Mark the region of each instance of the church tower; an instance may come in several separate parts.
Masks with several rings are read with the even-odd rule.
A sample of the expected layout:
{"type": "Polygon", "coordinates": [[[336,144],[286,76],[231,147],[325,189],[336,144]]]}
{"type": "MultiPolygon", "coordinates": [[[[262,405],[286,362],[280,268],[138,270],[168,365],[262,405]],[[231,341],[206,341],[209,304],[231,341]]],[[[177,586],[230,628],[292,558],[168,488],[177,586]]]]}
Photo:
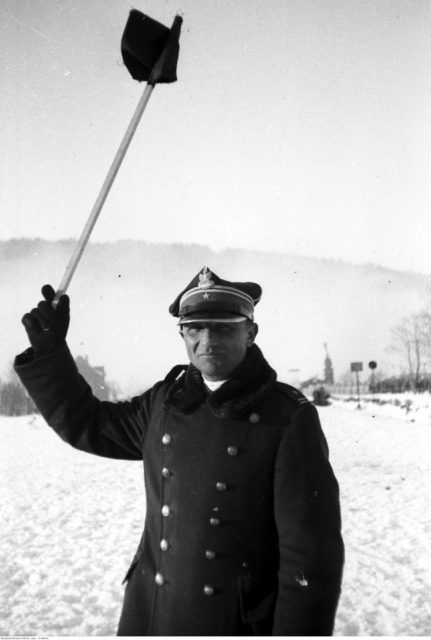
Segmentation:
{"type": "Polygon", "coordinates": [[[326,343],[324,343],[324,347],[325,349],[326,355],[324,363],[324,380],[325,384],[329,385],[333,385],[334,383],[334,373],[331,359],[329,355],[328,349],[326,343]]]}

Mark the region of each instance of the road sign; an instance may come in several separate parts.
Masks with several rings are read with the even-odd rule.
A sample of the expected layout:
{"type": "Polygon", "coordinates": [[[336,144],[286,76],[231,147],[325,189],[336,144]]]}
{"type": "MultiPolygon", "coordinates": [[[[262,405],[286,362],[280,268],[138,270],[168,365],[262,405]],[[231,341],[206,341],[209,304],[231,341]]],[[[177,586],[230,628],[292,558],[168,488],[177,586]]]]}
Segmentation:
{"type": "Polygon", "coordinates": [[[351,372],[355,372],[362,371],[363,369],[363,363],[361,362],[352,362],[351,365],[351,372]]]}
{"type": "Polygon", "coordinates": [[[377,367],[377,362],[373,361],[370,361],[368,364],[369,368],[372,370],[376,369],[377,367]]]}

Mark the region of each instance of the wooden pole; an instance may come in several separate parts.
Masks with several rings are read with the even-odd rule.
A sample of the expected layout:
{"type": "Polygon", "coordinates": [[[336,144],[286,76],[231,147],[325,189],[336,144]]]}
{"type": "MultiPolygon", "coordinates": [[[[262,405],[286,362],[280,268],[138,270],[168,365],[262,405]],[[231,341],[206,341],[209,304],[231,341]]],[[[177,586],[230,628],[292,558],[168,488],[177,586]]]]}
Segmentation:
{"type": "Polygon", "coordinates": [[[358,400],[357,409],[361,409],[360,398],[360,387],[359,376],[359,372],[360,371],[356,370],[356,376],[357,390],[357,394],[358,400]]]}
{"type": "Polygon", "coordinates": [[[155,85],[148,83],[146,86],[119,147],[103,184],[91,211],[87,221],[67,266],[52,303],[55,308],[57,306],[60,296],[66,292],[99,215],[125,155],[145,109],[155,85]]]}

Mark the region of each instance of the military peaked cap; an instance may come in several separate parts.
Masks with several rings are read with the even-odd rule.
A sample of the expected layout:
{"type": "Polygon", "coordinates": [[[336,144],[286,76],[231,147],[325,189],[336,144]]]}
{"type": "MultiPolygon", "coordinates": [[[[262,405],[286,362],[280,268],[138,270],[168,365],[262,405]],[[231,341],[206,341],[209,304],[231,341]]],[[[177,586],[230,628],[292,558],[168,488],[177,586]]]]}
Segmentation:
{"type": "Polygon", "coordinates": [[[240,322],[247,318],[253,320],[254,307],[260,300],[263,291],[258,284],[250,282],[231,282],[220,278],[205,266],[178,296],[169,308],[169,312],[175,317],[179,318],[179,324],[201,321],[212,322],[240,322]]]}

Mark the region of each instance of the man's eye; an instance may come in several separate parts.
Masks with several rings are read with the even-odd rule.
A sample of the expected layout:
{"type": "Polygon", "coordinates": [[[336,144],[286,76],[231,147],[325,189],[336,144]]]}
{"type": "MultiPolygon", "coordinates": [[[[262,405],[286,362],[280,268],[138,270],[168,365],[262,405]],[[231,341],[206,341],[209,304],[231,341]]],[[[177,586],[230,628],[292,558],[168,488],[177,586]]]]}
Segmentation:
{"type": "Polygon", "coordinates": [[[201,327],[197,325],[192,325],[194,326],[185,327],[184,332],[187,335],[191,337],[196,337],[199,333],[201,331],[201,327]]]}
{"type": "MultiPolygon", "coordinates": [[[[237,329],[229,324],[223,324],[215,324],[208,327],[211,333],[221,335],[230,335],[237,329]]],[[[196,324],[184,326],[183,332],[185,336],[186,335],[191,338],[197,338],[202,331],[206,328],[204,325],[196,324]]]]}
{"type": "Polygon", "coordinates": [[[218,329],[218,330],[220,333],[224,333],[226,334],[231,333],[234,331],[234,327],[233,327],[229,325],[223,325],[222,323],[218,329]]]}

